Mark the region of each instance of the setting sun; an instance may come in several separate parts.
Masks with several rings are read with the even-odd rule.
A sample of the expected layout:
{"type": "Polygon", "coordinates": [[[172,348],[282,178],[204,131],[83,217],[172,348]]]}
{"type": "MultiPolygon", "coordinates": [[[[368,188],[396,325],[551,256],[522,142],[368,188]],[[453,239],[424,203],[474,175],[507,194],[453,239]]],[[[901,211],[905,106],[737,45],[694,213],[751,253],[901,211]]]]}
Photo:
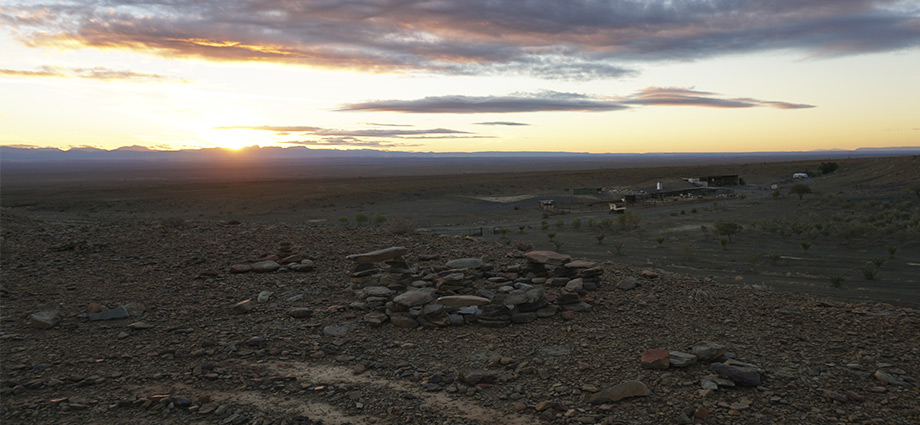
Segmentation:
{"type": "Polygon", "coordinates": [[[212,129],[203,130],[202,137],[203,147],[218,147],[236,150],[246,147],[260,144],[259,142],[264,140],[264,132],[244,129],[212,129]]]}

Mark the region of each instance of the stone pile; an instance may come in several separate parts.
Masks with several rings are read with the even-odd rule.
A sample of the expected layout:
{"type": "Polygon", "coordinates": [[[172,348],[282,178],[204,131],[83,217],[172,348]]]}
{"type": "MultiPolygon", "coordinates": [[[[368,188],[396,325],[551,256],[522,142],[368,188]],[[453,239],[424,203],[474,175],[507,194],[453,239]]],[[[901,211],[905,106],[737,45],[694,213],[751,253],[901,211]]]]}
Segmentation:
{"type": "MultiPolygon", "coordinates": [[[[351,304],[352,308],[368,311],[363,320],[375,327],[387,322],[400,327],[438,327],[474,324],[485,327],[503,327],[515,323],[529,323],[539,318],[552,317],[561,311],[569,315],[590,309],[591,305],[582,299],[588,292],[598,288],[603,269],[593,262],[572,260],[570,256],[550,251],[534,251],[524,254],[525,263],[507,265],[499,268],[478,258],[462,258],[449,260],[442,265],[424,269],[409,265],[405,259],[408,249],[403,247],[393,247],[367,253],[350,255],[345,258],[357,263],[351,273],[351,289],[358,300],[351,304]]],[[[425,260],[433,260],[439,257],[425,256],[425,260]]]]}
{"type": "Polygon", "coordinates": [[[232,265],[229,271],[232,273],[246,273],[251,272],[260,273],[283,272],[291,271],[300,272],[308,272],[314,270],[314,265],[313,261],[298,253],[294,253],[290,242],[282,242],[279,246],[278,253],[274,254],[264,255],[248,263],[241,263],[232,265]]]}

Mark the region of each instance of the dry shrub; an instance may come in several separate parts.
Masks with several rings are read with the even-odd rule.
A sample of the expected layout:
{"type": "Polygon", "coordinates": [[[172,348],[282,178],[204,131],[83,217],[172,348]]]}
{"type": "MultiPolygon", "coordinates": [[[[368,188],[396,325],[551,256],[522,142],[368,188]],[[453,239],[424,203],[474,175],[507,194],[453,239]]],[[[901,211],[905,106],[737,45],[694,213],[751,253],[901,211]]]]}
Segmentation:
{"type": "Polygon", "coordinates": [[[401,235],[407,235],[412,234],[416,232],[416,224],[411,220],[405,217],[398,216],[387,220],[388,225],[388,229],[391,233],[401,235]]]}
{"type": "Polygon", "coordinates": [[[524,252],[528,252],[533,250],[533,246],[529,243],[525,241],[520,240],[516,240],[514,241],[513,242],[513,246],[520,251],[524,252]]]}

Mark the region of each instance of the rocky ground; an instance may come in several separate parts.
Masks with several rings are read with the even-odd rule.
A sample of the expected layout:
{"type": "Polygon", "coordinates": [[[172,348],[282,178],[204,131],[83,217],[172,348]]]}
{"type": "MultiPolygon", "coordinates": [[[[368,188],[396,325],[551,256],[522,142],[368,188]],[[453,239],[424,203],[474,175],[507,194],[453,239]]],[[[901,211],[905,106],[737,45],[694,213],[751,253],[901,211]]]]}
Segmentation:
{"type": "Polygon", "coordinates": [[[2,218],[2,284],[0,415],[4,423],[413,424],[569,423],[584,424],[739,423],[911,424],[920,422],[920,342],[920,318],[915,310],[882,304],[852,304],[661,272],[652,264],[640,269],[611,262],[592,263],[549,253],[530,253],[480,239],[419,234],[400,235],[381,229],[179,220],[54,224],[4,210],[2,218]]]}

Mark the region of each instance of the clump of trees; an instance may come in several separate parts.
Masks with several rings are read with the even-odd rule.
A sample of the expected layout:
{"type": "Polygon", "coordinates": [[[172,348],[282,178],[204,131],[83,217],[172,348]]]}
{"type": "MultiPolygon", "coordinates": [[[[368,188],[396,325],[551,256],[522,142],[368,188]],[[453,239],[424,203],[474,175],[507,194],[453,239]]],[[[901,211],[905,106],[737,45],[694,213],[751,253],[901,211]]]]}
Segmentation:
{"type": "Polygon", "coordinates": [[[839,165],[835,162],[822,162],[819,167],[820,171],[821,171],[822,175],[826,175],[832,173],[838,169],[839,165]]]}

